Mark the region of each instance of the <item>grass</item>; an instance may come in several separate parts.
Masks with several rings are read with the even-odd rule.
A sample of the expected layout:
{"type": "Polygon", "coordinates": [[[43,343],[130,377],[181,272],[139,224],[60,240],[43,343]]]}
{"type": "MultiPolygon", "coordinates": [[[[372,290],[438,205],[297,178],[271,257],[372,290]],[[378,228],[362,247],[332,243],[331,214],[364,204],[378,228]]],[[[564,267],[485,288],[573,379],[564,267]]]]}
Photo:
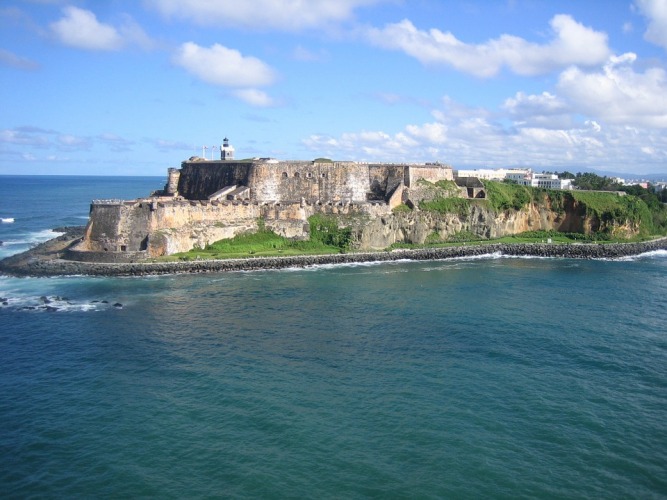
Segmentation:
{"type": "Polygon", "coordinates": [[[221,240],[211,244],[202,249],[194,249],[188,252],[180,253],[165,257],[159,260],[174,261],[179,260],[186,261],[202,259],[222,259],[303,255],[313,255],[337,253],[341,253],[341,248],[314,241],[291,240],[280,236],[271,231],[265,230],[255,233],[249,233],[238,235],[233,238],[221,240]]]}

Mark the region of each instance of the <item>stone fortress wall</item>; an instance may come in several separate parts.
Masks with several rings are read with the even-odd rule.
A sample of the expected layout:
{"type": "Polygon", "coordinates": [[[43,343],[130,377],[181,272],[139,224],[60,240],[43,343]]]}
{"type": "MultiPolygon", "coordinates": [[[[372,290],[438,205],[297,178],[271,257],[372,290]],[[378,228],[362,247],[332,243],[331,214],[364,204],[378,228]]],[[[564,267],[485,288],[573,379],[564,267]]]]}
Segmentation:
{"type": "Polygon", "coordinates": [[[375,164],[344,162],[197,160],[183,161],[180,169],[169,169],[165,189],[150,197],[131,201],[109,200],[95,200],[91,205],[90,217],[84,238],[70,254],[83,260],[117,262],[177,253],[256,229],[258,220],[263,219],[267,227],[286,237],[307,238],[309,230],[307,219],[316,213],[347,217],[363,216],[370,219],[390,214],[391,209],[403,201],[404,190],[423,178],[432,182],[454,179],[451,167],[442,165],[375,164]]]}

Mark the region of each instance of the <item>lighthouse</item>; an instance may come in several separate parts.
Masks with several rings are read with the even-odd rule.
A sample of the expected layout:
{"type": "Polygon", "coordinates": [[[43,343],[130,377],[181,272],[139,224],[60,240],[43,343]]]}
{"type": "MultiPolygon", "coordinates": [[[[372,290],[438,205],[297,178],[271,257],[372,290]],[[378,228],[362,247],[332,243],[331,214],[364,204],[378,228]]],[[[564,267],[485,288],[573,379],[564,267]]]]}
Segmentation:
{"type": "Polygon", "coordinates": [[[229,145],[229,140],[226,136],[223,140],[223,144],[220,149],[220,160],[234,160],[234,147],[229,145]]]}

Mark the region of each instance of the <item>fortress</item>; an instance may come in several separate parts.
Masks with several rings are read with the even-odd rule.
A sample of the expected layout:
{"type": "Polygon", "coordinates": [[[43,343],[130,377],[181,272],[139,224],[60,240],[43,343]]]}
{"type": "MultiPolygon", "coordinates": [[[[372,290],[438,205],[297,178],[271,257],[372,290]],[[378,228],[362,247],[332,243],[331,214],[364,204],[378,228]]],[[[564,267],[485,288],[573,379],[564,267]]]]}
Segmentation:
{"type": "MultiPolygon", "coordinates": [[[[389,215],[393,208],[408,200],[410,189],[416,188],[420,178],[432,182],[454,179],[452,167],[438,163],[408,164],[337,162],[326,160],[304,161],[279,161],[271,159],[234,160],[234,149],[226,138],[220,148],[220,160],[210,160],[194,157],[182,162],[180,169],[170,168],[165,188],[147,197],[130,201],[114,200],[93,200],[90,209],[90,216],[84,238],[68,252],[68,259],[101,262],[126,262],[187,251],[243,232],[256,231],[260,218],[266,227],[283,236],[295,238],[307,238],[309,234],[308,218],[316,212],[342,218],[370,220],[389,215]]],[[[477,196],[472,187],[462,186],[463,196],[477,196]]]]}

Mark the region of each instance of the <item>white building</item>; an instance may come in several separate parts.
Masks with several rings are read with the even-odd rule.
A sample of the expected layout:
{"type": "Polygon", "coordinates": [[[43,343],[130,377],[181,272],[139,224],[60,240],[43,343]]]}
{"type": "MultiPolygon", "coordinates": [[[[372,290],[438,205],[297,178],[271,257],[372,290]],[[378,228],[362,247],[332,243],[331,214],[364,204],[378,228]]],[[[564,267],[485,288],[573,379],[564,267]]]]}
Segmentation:
{"type": "Polygon", "coordinates": [[[517,180],[524,177],[532,171],[529,169],[471,169],[467,170],[455,170],[454,173],[455,177],[475,177],[479,179],[501,181],[507,178],[517,180]]]}
{"type": "Polygon", "coordinates": [[[540,188],[549,189],[568,190],[572,189],[572,179],[559,179],[556,174],[540,174],[531,172],[522,179],[516,179],[517,183],[523,185],[540,188]]]}

